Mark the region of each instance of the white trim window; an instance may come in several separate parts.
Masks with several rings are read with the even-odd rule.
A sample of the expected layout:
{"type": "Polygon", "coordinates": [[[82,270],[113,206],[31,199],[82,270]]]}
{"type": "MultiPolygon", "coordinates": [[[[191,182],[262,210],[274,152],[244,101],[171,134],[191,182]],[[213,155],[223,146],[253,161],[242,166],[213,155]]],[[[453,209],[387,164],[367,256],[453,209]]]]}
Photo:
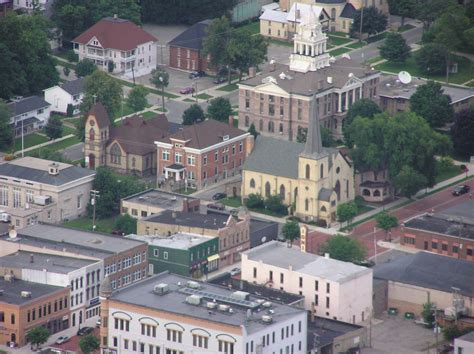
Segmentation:
{"type": "Polygon", "coordinates": [[[195,166],[195,163],[196,159],[194,155],[187,155],[187,164],[191,166],[195,166]]]}
{"type": "Polygon", "coordinates": [[[8,206],[8,193],[9,189],[8,186],[4,185],[0,185],[0,205],[3,206],[8,206]]]}

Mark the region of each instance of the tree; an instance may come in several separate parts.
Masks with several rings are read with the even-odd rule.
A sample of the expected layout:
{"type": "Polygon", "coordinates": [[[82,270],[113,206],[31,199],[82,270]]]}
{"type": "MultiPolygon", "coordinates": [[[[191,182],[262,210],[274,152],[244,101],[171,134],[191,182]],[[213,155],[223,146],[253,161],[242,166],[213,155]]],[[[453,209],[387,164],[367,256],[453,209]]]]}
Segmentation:
{"type": "MultiPolygon", "coordinates": [[[[227,47],[232,35],[232,29],[229,20],[223,16],[224,17],[214,19],[208,27],[207,30],[207,34],[203,41],[203,55],[205,56],[209,55],[210,59],[209,63],[211,67],[218,69],[224,65],[229,64],[229,59],[227,47]]],[[[230,69],[229,71],[229,78],[230,76],[230,69]]]]}
{"type": "Polygon", "coordinates": [[[396,216],[388,214],[388,213],[384,211],[384,212],[378,214],[376,217],[377,226],[385,231],[385,240],[391,241],[391,237],[387,237],[391,231],[391,229],[397,226],[398,224],[398,220],[396,216]]]}
{"type": "Polygon", "coordinates": [[[0,98],[8,99],[15,94],[21,94],[28,91],[28,85],[24,76],[25,74],[19,63],[15,53],[10,50],[5,44],[0,42],[0,58],[3,58],[0,61],[0,98]]]}
{"type": "Polygon", "coordinates": [[[130,92],[128,96],[127,101],[128,106],[132,108],[134,112],[138,111],[142,111],[146,107],[147,103],[147,99],[146,97],[148,93],[148,91],[145,87],[141,85],[136,85],[130,92]]]}
{"type": "Polygon", "coordinates": [[[443,93],[444,91],[440,83],[429,81],[427,83],[418,87],[410,99],[410,110],[422,117],[425,118],[432,127],[441,127],[453,120],[454,110],[451,104],[451,98],[443,93]]]}
{"type": "Polygon", "coordinates": [[[232,107],[230,102],[228,98],[218,97],[219,98],[212,99],[209,104],[207,110],[208,117],[220,121],[227,121],[230,115],[232,115],[232,107]]]}
{"type": "Polygon", "coordinates": [[[443,328],[443,336],[445,340],[450,342],[459,337],[462,335],[462,331],[461,330],[456,324],[451,324],[453,325],[448,325],[443,328]]]}
{"type": "Polygon", "coordinates": [[[407,17],[411,17],[415,14],[416,6],[416,2],[413,0],[389,0],[388,3],[389,4],[390,14],[395,15],[397,15],[401,17],[401,27],[403,27],[405,22],[405,18],[407,17]]]}
{"type": "Polygon", "coordinates": [[[66,54],[66,58],[69,62],[73,63],[77,63],[79,60],[79,58],[78,54],[75,53],[74,50],[70,49],[72,50],[68,50],[66,54]]]}
{"type": "Polygon", "coordinates": [[[67,77],[69,76],[70,72],[70,71],[69,67],[64,67],[63,70],[63,74],[67,77]]]}
{"type": "Polygon", "coordinates": [[[86,58],[80,61],[76,64],[75,72],[78,77],[83,77],[87,76],[91,74],[96,70],[97,70],[97,66],[95,64],[92,60],[86,58]]]}
{"type": "Polygon", "coordinates": [[[84,97],[81,106],[81,111],[84,115],[88,113],[94,102],[101,102],[106,109],[113,124],[113,118],[115,114],[119,110],[122,100],[122,86],[117,80],[100,70],[96,70],[85,79],[84,92],[84,97]]]}
{"type": "Polygon", "coordinates": [[[433,310],[434,304],[430,302],[428,302],[423,304],[423,309],[421,314],[426,328],[433,328],[434,326],[435,318],[433,310]]]}
{"type": "Polygon", "coordinates": [[[257,139],[257,137],[259,134],[259,133],[256,129],[254,123],[251,123],[250,128],[249,126],[248,132],[255,138],[253,139],[257,139]]]}
{"type": "Polygon", "coordinates": [[[455,5],[455,0],[416,0],[416,10],[415,8],[416,17],[423,22],[424,30],[428,30],[433,22],[451,6],[455,5]]]}
{"type": "Polygon", "coordinates": [[[202,108],[197,104],[192,104],[190,107],[185,110],[182,117],[183,121],[183,125],[192,125],[196,122],[203,121],[205,118],[204,112],[202,108]]]}
{"type": "Polygon", "coordinates": [[[4,151],[12,146],[14,140],[12,128],[10,124],[10,117],[11,113],[9,108],[5,102],[0,99],[0,151],[4,151]]]}
{"type": "Polygon", "coordinates": [[[432,75],[444,73],[446,66],[447,59],[446,61],[447,52],[446,48],[442,45],[437,43],[429,43],[422,46],[420,50],[415,54],[415,60],[418,67],[423,73],[432,75]]]}
{"type": "Polygon", "coordinates": [[[451,128],[451,135],[453,143],[454,151],[460,156],[467,158],[474,155],[474,107],[472,108],[461,111],[455,115],[454,123],[451,128]]]}
{"type": "MultiPolygon", "coordinates": [[[[372,7],[364,7],[363,10],[362,29],[362,33],[367,33],[369,37],[385,30],[387,26],[388,21],[387,16],[375,7],[371,6],[372,7]]],[[[353,37],[358,35],[360,30],[361,14],[361,8],[355,14],[351,28],[350,32],[353,37]]]]}
{"type": "Polygon", "coordinates": [[[288,211],[287,206],[282,203],[282,198],[278,195],[271,195],[266,198],[264,202],[265,206],[266,209],[274,213],[281,215],[287,215],[288,211]]]}
{"type": "Polygon", "coordinates": [[[356,204],[352,202],[347,202],[349,203],[342,203],[337,206],[337,210],[336,211],[338,221],[343,222],[348,221],[348,225],[357,214],[358,210],[356,204]]]}
{"type": "Polygon", "coordinates": [[[344,139],[346,143],[349,147],[352,147],[352,141],[350,135],[347,131],[347,129],[351,124],[356,117],[361,117],[372,118],[376,114],[381,112],[381,110],[377,104],[372,100],[367,98],[363,98],[358,100],[350,107],[344,120],[343,131],[344,135],[344,139]]]}
{"type": "Polygon", "coordinates": [[[45,128],[45,132],[47,136],[51,139],[56,139],[61,137],[63,133],[63,123],[60,116],[56,115],[52,115],[49,119],[47,124],[45,128]]]}
{"type": "Polygon", "coordinates": [[[356,239],[347,236],[339,235],[335,235],[330,238],[322,245],[321,249],[321,253],[328,253],[332,259],[348,262],[360,262],[365,260],[366,254],[366,250],[364,246],[361,242],[356,239]]]}
{"type": "Polygon", "coordinates": [[[165,108],[165,104],[164,91],[165,87],[167,87],[169,83],[169,73],[164,70],[159,68],[157,69],[153,69],[151,73],[151,75],[150,82],[156,87],[162,91],[162,104],[164,110],[165,108]]]}
{"type": "Polygon", "coordinates": [[[259,209],[264,207],[264,200],[260,194],[256,194],[253,193],[249,194],[246,200],[246,206],[250,209],[259,209]]]}
{"type": "Polygon", "coordinates": [[[125,234],[132,234],[137,232],[137,220],[126,213],[125,215],[120,215],[115,221],[114,228],[125,234]]]}
{"type": "Polygon", "coordinates": [[[79,346],[81,350],[84,354],[89,354],[99,349],[100,345],[99,339],[95,336],[91,334],[90,334],[81,338],[79,342],[79,346]]]}
{"type": "Polygon", "coordinates": [[[394,179],[395,185],[396,187],[403,196],[410,198],[427,185],[427,181],[426,177],[409,166],[405,164],[400,172],[394,179]]]}
{"type": "MultiPolygon", "coordinates": [[[[336,145],[331,132],[330,129],[320,125],[321,141],[323,146],[326,147],[331,147],[336,145]]],[[[305,143],[307,138],[307,133],[308,129],[306,128],[298,127],[297,133],[296,140],[299,143],[305,143]]]]}
{"type": "Polygon", "coordinates": [[[297,221],[288,221],[283,225],[282,229],[282,233],[289,246],[291,246],[296,239],[299,239],[300,235],[300,229],[299,225],[297,221]]]}
{"type": "Polygon", "coordinates": [[[39,326],[32,329],[28,332],[26,336],[28,341],[30,342],[33,347],[34,345],[37,349],[41,344],[46,343],[50,335],[50,332],[45,327],[39,326]]]}
{"type": "Polygon", "coordinates": [[[66,114],[68,117],[72,117],[74,114],[74,110],[75,110],[73,105],[72,104],[68,104],[67,107],[66,112],[67,110],[66,114]]]}
{"type": "Polygon", "coordinates": [[[410,48],[407,44],[405,39],[400,33],[394,32],[389,32],[386,37],[384,43],[380,48],[380,53],[381,57],[393,63],[402,64],[409,58],[410,54],[410,48]]]}

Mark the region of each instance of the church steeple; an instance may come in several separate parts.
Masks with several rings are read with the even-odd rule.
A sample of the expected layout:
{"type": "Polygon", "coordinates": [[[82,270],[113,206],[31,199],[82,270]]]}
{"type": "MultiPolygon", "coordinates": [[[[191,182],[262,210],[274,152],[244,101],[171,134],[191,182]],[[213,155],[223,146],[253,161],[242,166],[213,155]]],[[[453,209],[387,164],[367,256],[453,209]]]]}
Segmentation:
{"type": "Polygon", "coordinates": [[[302,154],[309,156],[316,156],[320,155],[323,151],[319,120],[317,112],[316,99],[314,96],[311,105],[311,109],[309,119],[308,129],[307,134],[305,148],[302,154]]]}

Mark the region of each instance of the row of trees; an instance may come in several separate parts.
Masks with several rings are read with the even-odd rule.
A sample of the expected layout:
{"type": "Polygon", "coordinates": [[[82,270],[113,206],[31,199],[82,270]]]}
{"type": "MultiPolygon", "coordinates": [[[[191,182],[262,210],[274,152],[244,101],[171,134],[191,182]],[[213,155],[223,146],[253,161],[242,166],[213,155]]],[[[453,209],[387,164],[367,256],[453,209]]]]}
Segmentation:
{"type": "Polygon", "coordinates": [[[207,115],[204,111],[201,106],[197,104],[193,104],[182,113],[183,125],[191,125],[196,122],[203,121],[207,117],[218,121],[225,122],[227,121],[230,115],[232,115],[232,107],[229,99],[223,97],[219,97],[210,101],[210,102],[207,108],[207,115]]]}
{"type": "MultiPolygon", "coordinates": [[[[32,347],[39,348],[39,346],[47,342],[50,336],[49,330],[44,327],[40,326],[32,329],[28,332],[26,336],[32,347]]],[[[79,346],[83,354],[89,354],[98,349],[99,349],[100,345],[99,339],[95,335],[90,334],[83,337],[79,340],[79,346]]]]}

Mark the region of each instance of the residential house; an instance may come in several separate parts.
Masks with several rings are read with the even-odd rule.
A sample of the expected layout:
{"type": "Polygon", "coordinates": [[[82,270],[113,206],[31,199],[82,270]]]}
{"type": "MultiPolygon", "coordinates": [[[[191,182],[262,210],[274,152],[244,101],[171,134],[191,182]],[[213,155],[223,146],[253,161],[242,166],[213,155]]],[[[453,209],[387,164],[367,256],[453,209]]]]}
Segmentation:
{"type": "Polygon", "coordinates": [[[474,330],[470,332],[459,337],[454,339],[454,353],[459,354],[467,354],[473,352],[474,352],[474,330]]]}
{"type": "Polygon", "coordinates": [[[286,243],[273,241],[242,253],[241,270],[242,268],[241,279],[258,284],[263,285],[291,293],[303,295],[305,299],[304,308],[322,317],[355,324],[365,322],[369,317],[372,310],[372,270],[367,268],[329,258],[329,255],[320,256],[303,252],[298,248],[289,247],[286,243]]]}
{"type": "Polygon", "coordinates": [[[13,0],[0,0],[0,18],[5,17],[8,11],[14,10],[13,9],[13,0]]]}
{"type": "Polygon", "coordinates": [[[156,45],[157,39],[129,20],[122,19],[115,16],[103,18],[73,40],[74,50],[79,56],[79,60],[88,59],[93,61],[100,69],[115,73],[127,74],[129,76],[141,76],[149,73],[156,68],[157,52],[156,45]]]}
{"type": "Polygon", "coordinates": [[[53,254],[34,252],[28,252],[22,250],[0,257],[0,274],[11,274],[17,279],[38,284],[51,285],[70,289],[69,310],[70,308],[70,318],[69,327],[77,327],[83,325],[95,325],[99,311],[99,287],[102,279],[103,265],[102,260],[96,260],[83,258],[62,256],[53,254]]]}
{"type": "Polygon", "coordinates": [[[182,275],[188,277],[198,278],[219,269],[219,239],[216,237],[205,236],[191,233],[178,232],[171,235],[128,235],[127,238],[138,240],[148,243],[149,274],[158,274],[164,271],[168,271],[172,273],[182,275]]]}
{"type": "Polygon", "coordinates": [[[0,300],[0,344],[12,347],[19,346],[23,346],[27,344],[27,340],[26,336],[29,331],[39,326],[43,326],[48,329],[49,333],[53,334],[69,328],[70,324],[70,310],[69,303],[70,289],[66,287],[61,287],[20,280],[9,274],[0,277],[0,289],[2,289],[0,300]]]}
{"type": "Polygon", "coordinates": [[[353,103],[362,98],[376,99],[380,72],[354,65],[347,55],[335,60],[327,51],[327,36],[322,30],[322,26],[314,12],[310,10],[298,25],[289,65],[278,64],[272,61],[256,77],[252,69],[250,78],[239,83],[239,128],[248,130],[252,123],[260,134],[294,141],[306,134],[310,120],[310,103],[315,101],[318,119],[323,126],[331,131],[334,137],[343,138],[342,127],[347,111],[353,103]]]}
{"type": "Polygon", "coordinates": [[[10,123],[13,129],[16,138],[17,137],[29,134],[44,127],[48,122],[50,115],[50,107],[51,105],[42,98],[38,96],[29,96],[31,97],[22,98],[9,103],[7,105],[11,112],[10,123]]]}
{"type": "Polygon", "coordinates": [[[0,165],[0,208],[5,212],[10,215],[12,224],[17,230],[39,222],[58,223],[85,215],[90,192],[95,175],[95,171],[64,163],[59,163],[47,160],[30,157],[24,157],[0,165]]]}
{"type": "Polygon", "coordinates": [[[157,173],[159,181],[166,180],[179,186],[186,184],[190,187],[199,189],[240,173],[245,160],[252,150],[254,140],[252,134],[234,127],[232,118],[228,124],[211,119],[202,122],[186,126],[174,133],[163,137],[155,136],[157,164],[157,173]]]}
{"type": "Polygon", "coordinates": [[[250,247],[249,227],[250,221],[250,216],[243,212],[236,216],[225,214],[208,212],[204,214],[191,212],[179,212],[170,210],[138,220],[137,229],[137,234],[142,235],[172,235],[181,232],[197,234],[219,238],[219,266],[223,267],[240,261],[240,253],[250,247]]]}
{"type": "Polygon", "coordinates": [[[44,90],[44,99],[51,105],[50,110],[65,115],[70,112],[72,115],[76,115],[80,113],[80,105],[84,96],[84,88],[85,78],[79,78],[72,81],[67,81],[61,85],[54,86],[44,90]]]}
{"type": "Polygon", "coordinates": [[[169,60],[169,67],[189,71],[202,71],[207,72],[209,68],[209,57],[203,55],[202,51],[203,49],[203,41],[207,33],[207,28],[211,22],[211,20],[204,20],[193,25],[177,36],[168,43],[170,59],[169,60]]]}
{"type": "Polygon", "coordinates": [[[307,316],[303,309],[266,301],[247,293],[201,282],[193,281],[185,277],[164,272],[114,294],[103,292],[104,301],[101,310],[102,325],[100,331],[101,351],[115,351],[126,354],[136,352],[181,354],[195,352],[230,353],[255,353],[270,354],[274,352],[281,352],[300,354],[306,353],[307,343],[307,316]]]}

